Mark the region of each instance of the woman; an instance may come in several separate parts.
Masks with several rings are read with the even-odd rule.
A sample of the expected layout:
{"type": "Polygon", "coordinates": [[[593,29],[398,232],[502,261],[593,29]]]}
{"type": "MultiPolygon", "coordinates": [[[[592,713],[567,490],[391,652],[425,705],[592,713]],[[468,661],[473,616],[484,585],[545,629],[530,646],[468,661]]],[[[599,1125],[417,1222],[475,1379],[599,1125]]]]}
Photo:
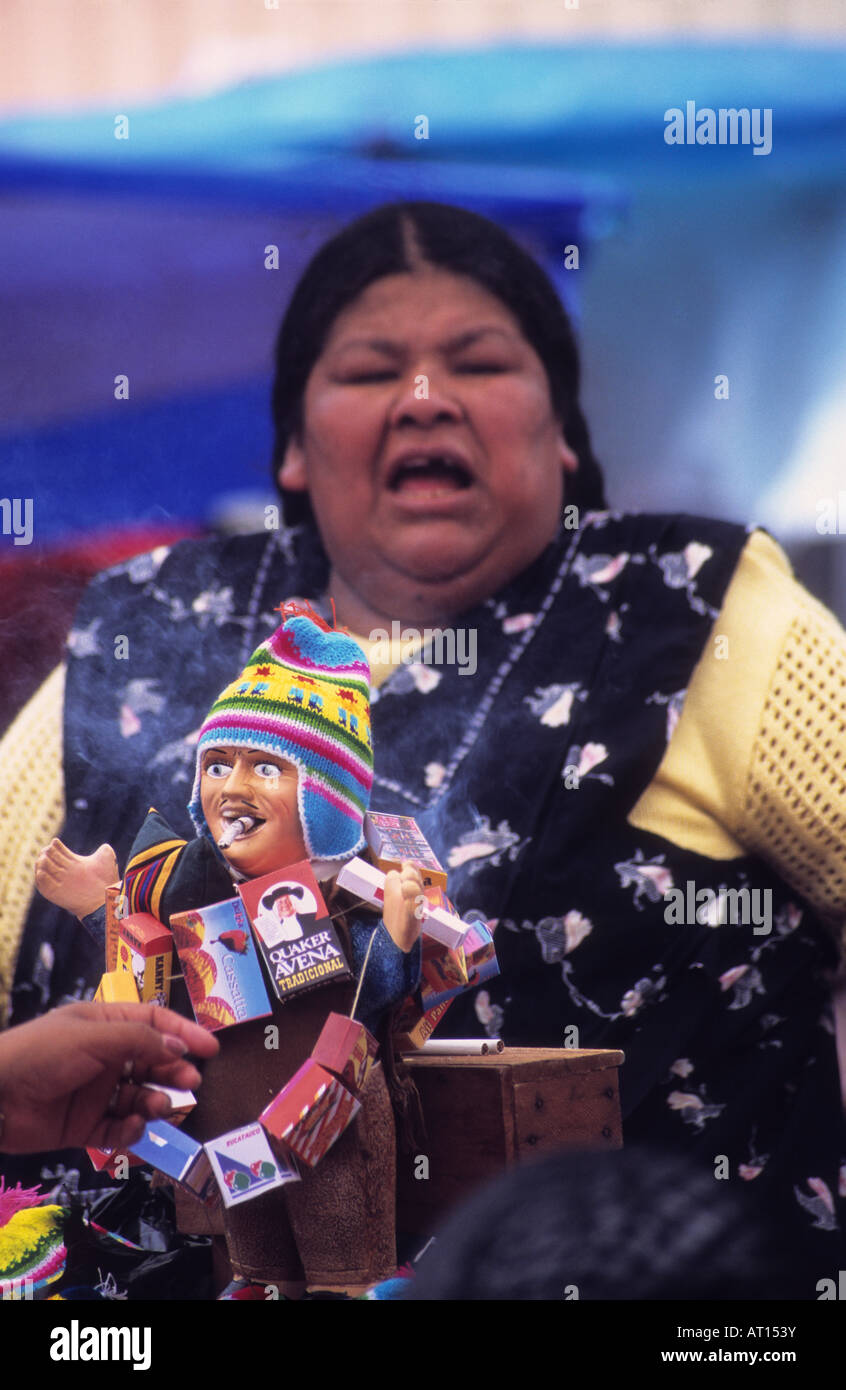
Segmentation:
{"type": "MultiPolygon", "coordinates": [[[[128,835],[151,801],[176,826],[183,822],[192,739],[223,672],[248,654],[281,598],[334,599],[338,619],[363,642],[395,620],[419,628],[472,630],[479,658],[474,675],[419,659],[374,672],[374,809],[414,815],[449,872],[457,909],[496,918],[501,977],[452,1007],[441,1031],[501,1033],[508,1043],[623,1047],[624,1137],[686,1151],[732,1186],[763,1180],[780,1192],[784,1221],[799,1242],[816,1241],[823,1274],[842,1257],[838,1190],[846,1187],[846,1152],[826,976],[837,963],[832,929],[846,911],[846,854],[836,809],[846,647],[839,625],[793,581],[783,555],[767,536],[724,523],[680,516],[625,516],[605,511],[602,484],[578,401],[578,360],[570,328],[548,278],[498,227],[459,209],[411,203],[376,210],[324,245],[301,279],[279,333],[273,398],[277,476],[286,502],[286,526],[259,536],[184,543],[99,576],[82,603],[71,645],[65,708],[66,838],[82,850],[107,840],[125,857],[128,835]],[[116,634],[129,635],[132,679],[146,682],[146,709],[121,725],[128,678],[112,655],[116,634]],[[182,676],[179,702],[164,700],[177,658],[182,676]]],[[[35,907],[20,951],[15,999],[18,1016],[95,972],[67,927],[35,907]]]]}

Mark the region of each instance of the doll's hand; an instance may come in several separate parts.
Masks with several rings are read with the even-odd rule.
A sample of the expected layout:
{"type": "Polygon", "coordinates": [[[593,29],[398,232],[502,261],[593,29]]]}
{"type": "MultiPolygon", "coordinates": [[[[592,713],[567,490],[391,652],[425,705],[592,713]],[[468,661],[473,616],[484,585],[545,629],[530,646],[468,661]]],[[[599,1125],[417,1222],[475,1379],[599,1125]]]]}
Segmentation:
{"type": "Polygon", "coordinates": [[[401,871],[390,870],[385,877],[383,920],[385,926],[395,943],[403,952],[408,953],[420,935],[421,921],[418,914],[423,894],[423,884],[420,871],[410,863],[403,862],[401,871]]]}
{"type": "Polygon", "coordinates": [[[40,854],[35,865],[35,878],[38,891],[52,903],[81,918],[103,906],[106,900],[106,889],[120,877],[116,856],[112,848],[105,844],[89,856],[79,855],[70,850],[58,839],[54,838],[40,854]]]}

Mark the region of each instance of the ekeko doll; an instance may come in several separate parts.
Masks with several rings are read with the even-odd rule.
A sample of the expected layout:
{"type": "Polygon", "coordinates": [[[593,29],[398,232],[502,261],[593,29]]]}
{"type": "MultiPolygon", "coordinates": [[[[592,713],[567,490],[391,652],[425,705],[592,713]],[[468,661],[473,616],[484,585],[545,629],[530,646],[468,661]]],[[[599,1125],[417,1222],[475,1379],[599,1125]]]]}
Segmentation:
{"type": "MultiPolygon", "coordinates": [[[[372,783],[368,665],[354,640],[305,614],[294,613],[253,654],[244,671],[218,697],[199,731],[195,781],[189,809],[199,837],[191,843],[180,839],[152,809],[132,847],[122,886],[128,912],[149,911],[167,925],[172,914],[231,898],[240,883],[308,858],[333,917],[343,895],[332,884],[341,865],[364,848],[363,822],[372,783]]],[[[358,1118],[314,1170],[304,1172],[302,1180],[216,1217],[177,1191],[180,1229],[201,1232],[225,1230],[231,1266],[238,1276],[276,1284],[282,1292],[298,1293],[304,1283],[362,1285],[394,1272],[394,1126],[383,1071],[376,1067],[366,1085],[358,1118]]],[[[273,998],[273,1015],[221,1030],[221,1053],[207,1068],[198,1104],[186,1129],[202,1141],[252,1121],[306,1059],[329,1012],[349,1013],[355,985],[329,984],[284,1003],[273,998]],[[265,1046],[271,1033],[277,1046],[265,1046]]],[[[418,870],[406,865],[386,878],[383,922],[356,914],[345,922],[351,965],[357,979],[371,947],[355,1016],[380,1038],[387,1061],[390,1010],[416,988],[419,977],[419,925],[414,908],[423,885],[418,870]]],[[[35,866],[40,892],[82,918],[89,929],[103,934],[105,889],[116,877],[115,856],[107,845],[83,858],[54,840],[35,866]]]]}

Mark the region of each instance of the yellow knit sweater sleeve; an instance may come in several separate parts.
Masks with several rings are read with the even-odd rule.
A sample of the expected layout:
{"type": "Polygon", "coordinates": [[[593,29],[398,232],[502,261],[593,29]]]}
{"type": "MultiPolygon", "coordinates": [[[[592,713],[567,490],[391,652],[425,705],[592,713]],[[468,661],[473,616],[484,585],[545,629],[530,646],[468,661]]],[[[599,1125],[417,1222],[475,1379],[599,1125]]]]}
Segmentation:
{"type": "Polygon", "coordinates": [[[692,677],[680,718],[657,773],[629,816],[630,823],[714,858],[730,858],[753,852],[765,860],[831,924],[841,924],[846,916],[846,634],[832,615],[793,579],[789,563],[778,545],[763,532],[754,532],[746,545],[707,644],[692,677]]]}
{"type": "Polygon", "coordinates": [[[40,850],[60,831],[64,818],[64,796],[62,754],[62,721],[65,669],[59,665],[21,711],[0,742],[0,1027],[5,1025],[8,1004],[23,927],[34,891],[34,864],[40,850]]]}

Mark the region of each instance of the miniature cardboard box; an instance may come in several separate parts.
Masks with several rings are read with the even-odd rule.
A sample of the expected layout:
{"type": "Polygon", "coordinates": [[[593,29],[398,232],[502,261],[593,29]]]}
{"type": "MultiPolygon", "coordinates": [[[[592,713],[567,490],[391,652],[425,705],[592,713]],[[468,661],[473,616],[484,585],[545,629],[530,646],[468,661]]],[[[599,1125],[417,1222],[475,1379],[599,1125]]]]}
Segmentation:
{"type": "Polygon", "coordinates": [[[329,1013],[320,1035],[311,1053],[311,1057],[317,1064],[333,1074],[356,1096],[362,1091],[378,1052],[378,1042],[360,1022],[336,1013],[329,1013]]]}
{"type": "Polygon", "coordinates": [[[422,1047],[431,1035],[452,1001],[448,999],[436,1005],[427,1011],[421,1008],[419,1003],[413,996],[409,996],[404,1002],[397,1020],[394,1038],[396,1045],[400,1051],[412,1051],[422,1047]]]}
{"type": "Polygon", "coordinates": [[[500,973],[492,933],[485,922],[475,921],[467,924],[468,930],[464,945],[465,962],[468,975],[468,987],[476,987],[484,981],[500,973]]]}
{"type": "Polygon", "coordinates": [[[214,1198],[215,1192],[211,1169],[202,1145],[165,1120],[154,1120],[147,1123],[140,1140],[129,1147],[128,1151],[172,1179],[205,1203],[214,1198]]]}
{"type": "Polygon", "coordinates": [[[420,993],[424,1010],[428,1012],[439,1004],[454,998],[467,987],[467,971],[463,948],[451,949],[425,935],[422,939],[420,993]]]}
{"type": "Polygon", "coordinates": [[[171,925],[180,963],[197,1022],[212,1032],[270,1014],[271,1008],[247,914],[241,901],[236,897],[207,907],[171,915],[171,925]]]}
{"type": "Polygon", "coordinates": [[[86,1147],[86,1152],[96,1172],[105,1171],[112,1177],[125,1177],[126,1173],[119,1173],[117,1166],[121,1159],[125,1161],[129,1167],[139,1167],[144,1166],[144,1161],[130,1153],[116,1149],[110,1149],[86,1147]]]}
{"type": "Polygon", "coordinates": [[[105,922],[106,938],[105,965],[107,973],[113,971],[117,968],[118,936],[118,929],[121,916],[121,901],[122,885],[120,881],[106,888],[105,909],[105,922]]]}
{"type": "Polygon", "coordinates": [[[103,974],[94,997],[95,1002],[139,1002],[139,994],[134,975],[127,970],[116,969],[103,974]]]}
{"type": "MultiPolygon", "coordinates": [[[[131,1167],[143,1166],[145,1160],[128,1151],[88,1147],[86,1151],[96,1171],[107,1171],[112,1177],[126,1177],[125,1173],[120,1173],[115,1170],[119,1160],[123,1159],[131,1167]]],[[[173,1088],[150,1082],[142,1084],[144,1088],[165,1093],[171,1101],[172,1111],[167,1123],[176,1126],[182,1123],[196,1103],[196,1098],[192,1092],[173,1088]]]]}
{"type": "Polygon", "coordinates": [[[410,862],[420,869],[424,886],[437,886],[446,891],[447,875],[413,818],[383,813],[370,812],[365,815],[364,822],[365,837],[380,869],[386,872],[390,869],[399,868],[404,861],[410,862]]]}
{"type": "Polygon", "coordinates": [[[225,1207],[229,1208],[240,1205],[287,1183],[299,1181],[299,1174],[295,1164],[288,1158],[281,1160],[272,1152],[261,1123],[252,1123],[224,1134],[205,1143],[205,1150],[216,1178],[225,1207]]]}
{"type": "MultiPolygon", "coordinates": [[[[343,865],[336,878],[336,884],[366,901],[381,908],[384,903],[384,888],[385,874],[357,856],[343,865]]],[[[432,907],[429,903],[420,905],[424,914],[421,918],[421,930],[451,948],[463,945],[467,929],[461,919],[441,907],[432,907]]]]}
{"type": "MultiPolygon", "coordinates": [[[[453,998],[467,987],[468,977],[464,947],[451,948],[424,933],[422,939],[422,949],[420,995],[424,1011],[429,1011],[441,1003],[453,998]]],[[[424,896],[433,907],[439,907],[451,915],[455,910],[443,889],[435,885],[424,887],[424,896]]]]}
{"type": "Polygon", "coordinates": [[[189,1090],[182,1090],[151,1082],[141,1083],[145,1089],[163,1093],[168,1097],[171,1103],[171,1112],[167,1120],[175,1126],[179,1126],[195,1107],[197,1103],[196,1096],[189,1090]]]}
{"type": "Polygon", "coordinates": [[[352,978],[352,973],[309,862],[303,861],[237,886],[258,941],[258,945],[277,996],[284,1001],[328,983],[336,983],[352,978]]]}
{"type": "Polygon", "coordinates": [[[126,916],[118,921],[117,969],[131,973],[134,977],[141,1001],[165,1006],[169,1004],[172,967],[173,938],[169,929],[149,913],[139,913],[126,916]]]}
{"type": "Polygon", "coordinates": [[[344,1131],[360,1109],[360,1103],[337,1078],[309,1058],[261,1114],[260,1121],[271,1138],[309,1166],[314,1167],[344,1131]]]}

